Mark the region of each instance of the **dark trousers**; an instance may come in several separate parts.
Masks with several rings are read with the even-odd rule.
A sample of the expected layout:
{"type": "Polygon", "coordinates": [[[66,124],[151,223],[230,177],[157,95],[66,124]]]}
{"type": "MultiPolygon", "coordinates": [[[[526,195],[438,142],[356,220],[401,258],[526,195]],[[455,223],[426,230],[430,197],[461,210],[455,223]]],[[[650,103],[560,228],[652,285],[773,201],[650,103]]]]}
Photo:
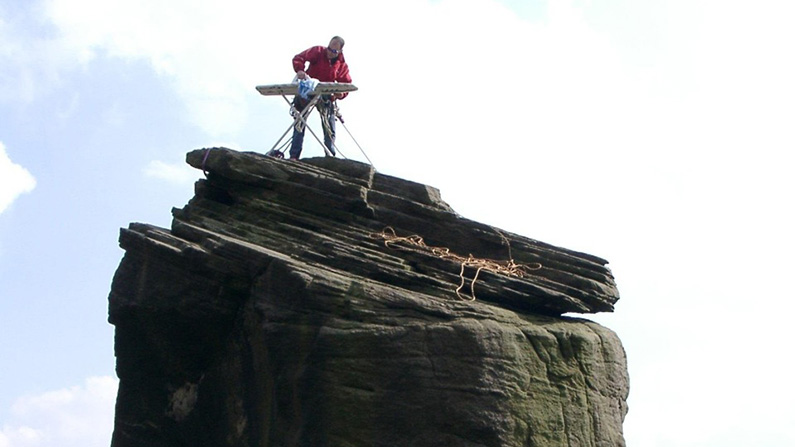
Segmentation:
{"type": "MultiPolygon", "coordinates": [[[[324,96],[317,103],[316,107],[321,116],[321,120],[323,125],[324,143],[332,155],[336,155],[336,150],[334,144],[336,134],[335,130],[336,124],[336,116],[334,104],[328,97],[324,96]]],[[[290,158],[299,158],[302,151],[305,129],[305,124],[299,121],[294,124],[294,129],[290,151],[290,158]]],[[[293,104],[298,112],[304,111],[310,100],[295,96],[293,104]]],[[[308,115],[305,119],[308,119],[308,115]]]]}

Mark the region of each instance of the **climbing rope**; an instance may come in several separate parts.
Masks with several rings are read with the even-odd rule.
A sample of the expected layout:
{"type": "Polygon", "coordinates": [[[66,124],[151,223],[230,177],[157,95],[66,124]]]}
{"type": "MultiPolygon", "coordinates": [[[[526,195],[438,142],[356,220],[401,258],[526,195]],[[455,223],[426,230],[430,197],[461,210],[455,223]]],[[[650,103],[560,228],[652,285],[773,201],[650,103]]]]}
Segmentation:
{"type": "Polygon", "coordinates": [[[203,158],[202,161],[202,171],[206,179],[208,177],[208,173],[206,169],[206,164],[211,148],[207,148],[206,150],[205,148],[205,153],[203,158]]]}
{"type": "Polygon", "coordinates": [[[466,257],[450,252],[450,248],[429,246],[420,235],[398,236],[392,227],[387,227],[379,233],[373,233],[369,236],[375,239],[383,239],[386,247],[432,255],[442,259],[453,261],[461,264],[459,275],[461,282],[455,290],[457,297],[461,299],[468,299],[461,296],[461,291],[465,285],[465,268],[469,267],[477,269],[471,284],[471,301],[476,301],[475,286],[481,271],[485,270],[493,273],[520,278],[531,272],[542,268],[541,263],[533,263],[529,265],[517,264],[511,256],[510,243],[502,233],[495,229],[508,246],[509,261],[499,261],[474,257],[472,254],[466,257]]]}
{"type": "Polygon", "coordinates": [[[339,110],[339,106],[335,104],[335,112],[336,116],[339,120],[343,127],[356,145],[373,168],[375,168],[375,166],[359,143],[353,136],[353,135],[348,128],[339,110]]]}

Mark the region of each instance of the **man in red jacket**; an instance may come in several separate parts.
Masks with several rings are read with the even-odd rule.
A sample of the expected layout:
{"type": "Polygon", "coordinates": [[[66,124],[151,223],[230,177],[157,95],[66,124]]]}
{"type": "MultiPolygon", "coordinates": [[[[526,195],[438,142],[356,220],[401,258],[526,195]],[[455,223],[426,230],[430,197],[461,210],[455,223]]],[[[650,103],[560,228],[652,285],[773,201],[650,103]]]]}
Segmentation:
{"type": "MultiPolygon", "coordinates": [[[[345,60],[342,51],[345,42],[340,36],[334,36],[327,46],[314,46],[296,55],[293,59],[292,63],[298,79],[304,79],[308,76],[321,82],[329,82],[352,83],[348,66],[345,60]],[[309,67],[305,68],[308,62],[309,67]]],[[[334,101],[345,97],[348,93],[336,93],[331,95],[324,95],[316,105],[323,123],[324,143],[333,156],[337,154],[334,145],[335,137],[336,109],[334,101]]],[[[302,149],[305,127],[302,123],[296,123],[294,130],[290,152],[290,159],[299,159],[302,149]]],[[[295,95],[294,106],[299,112],[305,108],[309,101],[297,95],[295,95]]]]}

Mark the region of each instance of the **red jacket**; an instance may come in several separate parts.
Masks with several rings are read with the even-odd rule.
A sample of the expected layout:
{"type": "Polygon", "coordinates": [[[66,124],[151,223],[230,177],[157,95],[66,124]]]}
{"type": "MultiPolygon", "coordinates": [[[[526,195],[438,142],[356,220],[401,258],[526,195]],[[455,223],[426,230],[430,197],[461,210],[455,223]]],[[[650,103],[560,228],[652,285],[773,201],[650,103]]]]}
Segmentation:
{"type": "MultiPolygon", "coordinates": [[[[293,67],[296,72],[303,70],[309,76],[322,82],[329,82],[352,83],[348,66],[345,61],[343,53],[340,52],[333,64],[328,58],[325,46],[314,46],[296,55],[293,59],[293,67]],[[307,61],[309,64],[309,69],[305,68],[307,61]]],[[[340,99],[346,97],[347,93],[340,94],[340,99]]]]}

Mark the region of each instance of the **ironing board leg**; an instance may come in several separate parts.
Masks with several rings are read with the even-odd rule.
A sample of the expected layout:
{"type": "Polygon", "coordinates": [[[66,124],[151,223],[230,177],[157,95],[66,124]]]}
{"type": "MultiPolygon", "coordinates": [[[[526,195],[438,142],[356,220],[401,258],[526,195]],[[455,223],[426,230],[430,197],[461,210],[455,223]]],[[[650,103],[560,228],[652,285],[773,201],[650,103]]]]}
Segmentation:
{"type": "Polygon", "coordinates": [[[313,98],[307,106],[301,112],[296,114],[297,111],[292,104],[285,95],[281,95],[284,99],[290,106],[295,118],[293,122],[286,130],[283,134],[277,141],[274,145],[271,150],[272,151],[278,146],[285,137],[295,126],[299,121],[303,122],[306,127],[306,122],[305,118],[312,110],[315,106],[320,97],[313,98]]]}
{"type": "MultiPolygon", "coordinates": [[[[306,119],[311,112],[315,107],[321,96],[315,96],[301,112],[294,115],[295,117],[293,124],[286,130],[273,147],[271,151],[276,148],[290,131],[300,121],[306,127],[321,146],[328,157],[333,155],[332,154],[325,144],[309,126],[306,119]]],[[[292,112],[297,112],[290,100],[285,95],[281,95],[290,106],[292,112]]]]}

